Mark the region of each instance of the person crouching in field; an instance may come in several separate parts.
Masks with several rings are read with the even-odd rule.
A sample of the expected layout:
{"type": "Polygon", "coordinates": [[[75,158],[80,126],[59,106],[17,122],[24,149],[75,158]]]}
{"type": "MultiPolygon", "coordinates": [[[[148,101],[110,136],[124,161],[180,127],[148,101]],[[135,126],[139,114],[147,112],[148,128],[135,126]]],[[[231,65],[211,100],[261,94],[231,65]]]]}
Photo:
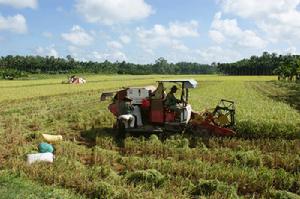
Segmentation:
{"type": "Polygon", "coordinates": [[[133,106],[131,103],[132,100],[126,97],[125,97],[123,101],[120,103],[119,108],[120,112],[120,116],[117,118],[124,123],[125,127],[126,128],[131,127],[129,128],[134,128],[135,120],[135,118],[133,114],[134,107],[133,106]]]}

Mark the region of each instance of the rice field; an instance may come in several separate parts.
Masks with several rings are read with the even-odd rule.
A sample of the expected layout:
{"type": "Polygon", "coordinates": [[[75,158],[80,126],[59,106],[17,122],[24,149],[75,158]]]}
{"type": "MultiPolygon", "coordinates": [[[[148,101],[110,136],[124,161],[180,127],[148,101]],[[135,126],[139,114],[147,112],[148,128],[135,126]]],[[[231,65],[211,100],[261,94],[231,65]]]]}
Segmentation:
{"type": "MultiPolygon", "coordinates": [[[[297,198],[300,194],[300,115],[298,107],[299,85],[275,82],[276,77],[224,76],[205,75],[201,76],[164,76],[150,75],[146,76],[86,75],[88,83],[84,85],[73,85],[61,84],[65,76],[35,77],[29,80],[0,81],[0,170],[0,179],[14,179],[15,177],[23,179],[27,187],[35,186],[38,191],[43,185],[56,199],[56,192],[62,192],[65,198],[195,198],[203,197],[210,198],[297,198]],[[196,111],[214,107],[221,98],[235,101],[237,112],[237,136],[233,138],[221,138],[213,137],[208,140],[184,134],[176,134],[163,139],[155,135],[148,137],[127,135],[124,140],[119,140],[112,128],[114,119],[107,109],[108,102],[99,102],[100,92],[128,86],[155,85],[155,81],[161,79],[174,79],[177,78],[193,78],[198,81],[199,87],[190,91],[190,102],[196,111]],[[56,158],[53,164],[40,163],[28,166],[25,160],[26,154],[36,152],[38,143],[42,142],[41,133],[60,134],[64,137],[64,141],[54,145],[56,158]]],[[[18,188],[14,180],[5,180],[13,182],[9,186],[11,190],[18,188]]],[[[33,194],[31,198],[43,198],[45,195],[33,194]]],[[[30,194],[25,191],[18,194],[26,196],[30,194]]],[[[0,194],[3,186],[0,182],[0,194]]]]}

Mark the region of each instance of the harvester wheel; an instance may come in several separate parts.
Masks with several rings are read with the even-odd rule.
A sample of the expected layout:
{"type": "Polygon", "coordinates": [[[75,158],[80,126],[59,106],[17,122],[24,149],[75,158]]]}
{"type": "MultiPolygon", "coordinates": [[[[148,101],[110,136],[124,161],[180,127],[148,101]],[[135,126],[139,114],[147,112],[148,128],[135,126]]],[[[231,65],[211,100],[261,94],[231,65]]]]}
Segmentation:
{"type": "Polygon", "coordinates": [[[125,125],[121,120],[117,120],[117,134],[118,132],[117,136],[120,138],[125,138],[125,132],[126,134],[125,129],[125,125]]]}
{"type": "Polygon", "coordinates": [[[198,126],[189,126],[191,127],[187,129],[187,133],[188,131],[192,136],[191,140],[191,144],[192,146],[196,146],[199,141],[202,140],[203,143],[207,146],[209,146],[209,140],[212,134],[211,133],[208,129],[202,128],[198,126]]]}
{"type": "Polygon", "coordinates": [[[200,127],[201,126],[191,126],[188,130],[193,136],[198,137],[209,137],[211,136],[211,132],[208,129],[200,127]]]}

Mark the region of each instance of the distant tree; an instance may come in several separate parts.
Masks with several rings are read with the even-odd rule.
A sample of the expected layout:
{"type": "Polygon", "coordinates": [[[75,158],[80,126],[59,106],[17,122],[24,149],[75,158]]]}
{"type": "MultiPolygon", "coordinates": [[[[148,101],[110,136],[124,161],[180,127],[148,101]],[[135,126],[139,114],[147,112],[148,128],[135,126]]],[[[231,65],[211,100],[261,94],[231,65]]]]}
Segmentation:
{"type": "Polygon", "coordinates": [[[153,72],[156,73],[166,73],[167,71],[168,65],[169,65],[167,61],[167,60],[162,57],[161,57],[156,60],[154,65],[153,66],[153,72]]]}
{"type": "Polygon", "coordinates": [[[298,65],[294,62],[300,57],[297,55],[278,55],[275,53],[271,53],[265,52],[260,56],[252,56],[248,59],[243,59],[239,61],[232,63],[218,63],[217,66],[219,72],[229,75],[270,75],[274,74],[278,75],[278,79],[292,79],[296,76],[297,72],[297,67],[298,65]]]}

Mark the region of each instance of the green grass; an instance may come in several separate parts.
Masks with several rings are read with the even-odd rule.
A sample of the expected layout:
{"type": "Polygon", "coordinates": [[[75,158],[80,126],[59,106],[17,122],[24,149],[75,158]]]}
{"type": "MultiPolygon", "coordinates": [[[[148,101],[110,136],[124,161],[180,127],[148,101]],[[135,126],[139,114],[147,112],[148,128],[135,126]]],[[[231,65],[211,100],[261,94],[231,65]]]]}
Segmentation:
{"type": "MultiPolygon", "coordinates": [[[[6,95],[0,95],[0,101],[16,99],[22,99],[45,96],[50,96],[54,95],[75,93],[94,90],[94,91],[99,90],[108,90],[116,88],[120,88],[124,86],[133,85],[145,85],[149,84],[156,85],[156,80],[166,79],[185,78],[198,78],[200,77],[191,75],[179,76],[153,75],[136,76],[130,75],[123,75],[119,76],[115,75],[84,75],[88,82],[88,84],[82,85],[75,85],[61,84],[62,81],[66,79],[66,75],[57,75],[53,78],[45,79],[45,78],[30,80],[16,80],[14,81],[0,80],[0,91],[6,95]]],[[[233,79],[240,81],[257,81],[274,80],[274,77],[235,77],[221,76],[205,75],[200,78],[203,81],[230,81],[233,79]]]]}
{"type": "MultiPolygon", "coordinates": [[[[206,107],[213,107],[217,104],[219,99],[226,99],[233,100],[236,106],[237,130],[243,137],[255,137],[259,138],[264,137],[268,138],[273,137],[300,138],[300,116],[298,111],[288,104],[271,98],[263,93],[256,91],[256,85],[258,84],[264,86],[264,82],[257,82],[247,81],[234,80],[230,81],[206,82],[195,91],[191,93],[191,103],[195,109],[202,109],[206,107]]],[[[268,90],[270,87],[266,87],[262,90],[268,90]]]]}
{"type": "Polygon", "coordinates": [[[38,194],[41,186],[46,187],[43,195],[37,195],[38,198],[55,198],[57,192],[66,197],[113,198],[189,198],[204,196],[208,198],[228,198],[232,197],[257,198],[267,198],[300,194],[300,143],[299,139],[300,127],[300,114],[297,108],[297,84],[291,85],[274,81],[277,77],[238,77],[206,75],[202,76],[159,76],[155,75],[143,76],[115,76],[87,75],[88,84],[82,85],[72,85],[60,84],[65,75],[41,77],[37,76],[30,80],[0,81],[0,92],[5,94],[0,96],[0,167],[10,172],[0,179],[6,179],[9,190],[7,197],[15,198],[18,194],[30,197],[29,190],[34,190],[34,194],[38,194]],[[113,90],[124,86],[149,85],[162,78],[168,79],[183,78],[195,78],[199,83],[199,87],[190,91],[190,99],[193,109],[200,110],[214,107],[223,98],[235,101],[237,112],[237,136],[233,138],[211,138],[207,140],[189,135],[175,135],[163,140],[154,135],[149,138],[127,136],[122,145],[111,128],[115,119],[107,110],[108,102],[99,102],[99,93],[104,90],[113,90]],[[65,140],[54,145],[56,158],[53,164],[37,164],[29,166],[25,163],[25,154],[37,152],[37,146],[42,140],[41,133],[62,134],[65,140]],[[17,181],[21,181],[22,191],[14,191],[17,195],[9,194],[18,188],[17,181]],[[202,187],[209,187],[210,191],[205,191],[202,187]],[[295,97],[286,99],[287,95],[295,97]],[[72,195],[74,191],[79,195],[72,195]]]}
{"type": "Polygon", "coordinates": [[[7,171],[0,171],[0,198],[7,199],[24,199],[22,198],[33,199],[47,198],[58,199],[84,199],[85,197],[72,193],[72,192],[65,189],[53,187],[51,186],[43,186],[37,183],[35,183],[29,180],[11,173],[7,171]]]}

